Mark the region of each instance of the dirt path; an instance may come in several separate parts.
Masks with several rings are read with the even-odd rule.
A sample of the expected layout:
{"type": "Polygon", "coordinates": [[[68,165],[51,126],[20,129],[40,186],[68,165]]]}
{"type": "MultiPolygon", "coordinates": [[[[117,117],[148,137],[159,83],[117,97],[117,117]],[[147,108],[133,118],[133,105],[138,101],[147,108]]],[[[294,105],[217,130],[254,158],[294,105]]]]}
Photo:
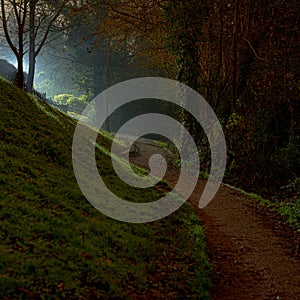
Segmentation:
{"type": "MultiPolygon", "coordinates": [[[[213,282],[214,286],[212,291],[213,299],[223,300],[230,299],[289,299],[293,300],[300,299],[300,279],[299,236],[277,216],[254,204],[252,200],[239,192],[225,186],[222,186],[214,199],[208,206],[201,210],[197,206],[202,191],[205,185],[206,180],[199,180],[197,185],[189,200],[193,205],[202,225],[205,229],[206,240],[210,257],[214,270],[213,282]]],[[[152,143],[143,142],[137,144],[140,149],[139,154],[132,155],[131,160],[142,167],[148,167],[148,158],[156,152],[170,159],[165,151],[152,143]]],[[[177,182],[178,173],[174,168],[170,168],[164,177],[173,185],[177,182]]]]}

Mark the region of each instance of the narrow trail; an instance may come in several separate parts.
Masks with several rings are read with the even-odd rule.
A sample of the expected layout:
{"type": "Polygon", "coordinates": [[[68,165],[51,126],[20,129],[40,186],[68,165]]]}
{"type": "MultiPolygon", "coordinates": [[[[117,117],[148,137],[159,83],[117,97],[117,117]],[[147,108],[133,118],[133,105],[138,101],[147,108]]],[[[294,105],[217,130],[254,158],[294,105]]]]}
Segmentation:
{"type": "MultiPolygon", "coordinates": [[[[193,206],[205,231],[205,235],[210,259],[214,269],[213,280],[212,299],[220,300],[233,299],[289,299],[293,300],[300,299],[300,267],[299,246],[300,238],[298,234],[276,215],[257,205],[253,201],[243,194],[223,185],[221,187],[214,199],[202,211],[198,207],[199,199],[206,182],[200,178],[194,191],[189,200],[193,206]]],[[[131,156],[131,161],[142,167],[147,168],[149,157],[156,153],[163,155],[167,160],[171,159],[167,152],[153,143],[141,142],[136,142],[140,150],[139,153],[131,156]]],[[[178,178],[178,170],[169,168],[164,178],[174,187],[178,178]]],[[[185,180],[189,180],[188,175],[185,180]]]]}

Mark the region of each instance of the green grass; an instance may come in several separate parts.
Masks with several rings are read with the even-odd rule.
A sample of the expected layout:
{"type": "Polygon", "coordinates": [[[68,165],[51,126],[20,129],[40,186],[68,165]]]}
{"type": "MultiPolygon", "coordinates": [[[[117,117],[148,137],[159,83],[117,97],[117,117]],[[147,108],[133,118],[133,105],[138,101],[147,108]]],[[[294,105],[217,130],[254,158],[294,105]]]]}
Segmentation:
{"type": "MultiPolygon", "coordinates": [[[[76,182],[72,168],[71,151],[72,139],[76,121],[43,103],[39,102],[0,78],[0,101],[1,105],[0,134],[0,219],[1,223],[0,238],[0,299],[131,299],[133,295],[151,294],[152,289],[165,297],[171,294],[173,299],[209,299],[209,289],[211,285],[211,271],[206,252],[202,229],[190,206],[186,203],[177,212],[162,220],[147,224],[127,224],[108,218],[92,207],[82,194],[76,182]]],[[[103,132],[97,136],[99,145],[96,152],[97,162],[105,179],[114,189],[115,193],[125,198],[129,195],[131,200],[141,202],[146,198],[158,199],[162,194],[155,188],[140,190],[128,187],[114,174],[108,152],[112,140],[109,134],[103,132]]]]}
{"type": "Polygon", "coordinates": [[[277,199],[275,199],[271,201],[251,192],[248,196],[259,204],[268,208],[269,210],[279,214],[285,218],[287,222],[295,227],[300,231],[300,198],[299,198],[292,202],[281,201],[277,199]]]}
{"type": "Polygon", "coordinates": [[[250,199],[254,200],[257,204],[268,208],[269,211],[276,213],[280,215],[286,219],[287,223],[288,223],[293,226],[298,230],[296,231],[300,231],[300,198],[296,199],[293,201],[283,201],[279,198],[272,199],[272,201],[264,198],[254,193],[248,193],[241,189],[227,184],[225,185],[244,194],[245,195],[247,195],[250,199]]]}

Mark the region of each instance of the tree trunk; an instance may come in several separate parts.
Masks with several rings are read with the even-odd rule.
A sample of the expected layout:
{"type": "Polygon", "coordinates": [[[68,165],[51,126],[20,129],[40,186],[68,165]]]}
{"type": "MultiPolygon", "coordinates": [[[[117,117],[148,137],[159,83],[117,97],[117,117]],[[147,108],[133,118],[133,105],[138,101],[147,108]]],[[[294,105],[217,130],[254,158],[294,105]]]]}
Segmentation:
{"type": "Polygon", "coordinates": [[[35,48],[35,10],[37,1],[35,0],[30,0],[29,3],[29,66],[27,84],[27,91],[32,94],[34,80],[35,70],[35,61],[36,57],[35,48]]]}
{"type": "Polygon", "coordinates": [[[24,87],[24,74],[23,65],[24,51],[24,47],[23,38],[24,30],[23,26],[19,26],[18,31],[18,40],[19,46],[18,53],[15,53],[16,55],[18,65],[17,72],[14,82],[19,88],[23,89],[24,87]]]}
{"type": "Polygon", "coordinates": [[[233,90],[232,98],[232,102],[231,111],[233,114],[236,110],[236,106],[237,100],[239,98],[238,87],[239,76],[238,67],[238,49],[237,45],[238,35],[238,27],[239,7],[238,0],[235,0],[234,10],[233,29],[233,83],[232,92],[233,90]]]}
{"type": "Polygon", "coordinates": [[[23,62],[23,55],[19,54],[17,57],[17,64],[18,64],[17,68],[17,72],[16,76],[14,80],[14,84],[18,86],[19,88],[23,89],[24,87],[24,79],[23,62]]]}

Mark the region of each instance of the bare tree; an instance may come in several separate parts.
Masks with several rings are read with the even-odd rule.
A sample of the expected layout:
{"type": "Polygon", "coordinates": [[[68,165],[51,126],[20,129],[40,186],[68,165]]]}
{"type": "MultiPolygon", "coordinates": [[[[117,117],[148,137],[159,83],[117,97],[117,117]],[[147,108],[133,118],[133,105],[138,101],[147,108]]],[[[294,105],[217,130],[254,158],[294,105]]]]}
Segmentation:
{"type": "Polygon", "coordinates": [[[64,22],[64,18],[60,18],[62,10],[67,6],[68,0],[64,0],[57,5],[52,5],[45,10],[44,8],[45,2],[38,0],[29,0],[29,68],[27,84],[27,89],[30,93],[32,90],[34,79],[36,58],[42,49],[46,42],[48,38],[53,39],[53,36],[50,38],[49,34],[54,32],[55,39],[66,27],[64,22]]]}
{"type": "Polygon", "coordinates": [[[20,88],[23,88],[25,83],[23,65],[24,57],[28,52],[29,62],[29,67],[26,88],[28,92],[32,92],[35,72],[36,57],[38,56],[45,44],[51,42],[61,34],[66,27],[66,19],[62,13],[64,8],[66,8],[70,0],[64,0],[57,2],[41,0],[1,0],[1,17],[5,38],[9,46],[17,58],[18,70],[15,82],[20,88]],[[17,36],[15,36],[15,32],[17,32],[17,36]]]}
{"type": "Polygon", "coordinates": [[[5,0],[1,0],[1,13],[3,28],[6,40],[9,46],[15,55],[17,60],[18,65],[18,69],[16,77],[15,82],[18,86],[22,88],[24,83],[23,61],[24,59],[24,39],[25,27],[27,15],[27,11],[28,1],[26,0],[17,1],[13,0],[6,2],[5,0]],[[13,38],[11,37],[10,26],[9,22],[12,17],[15,21],[15,27],[17,27],[17,42],[15,43],[13,42],[13,38]]]}

